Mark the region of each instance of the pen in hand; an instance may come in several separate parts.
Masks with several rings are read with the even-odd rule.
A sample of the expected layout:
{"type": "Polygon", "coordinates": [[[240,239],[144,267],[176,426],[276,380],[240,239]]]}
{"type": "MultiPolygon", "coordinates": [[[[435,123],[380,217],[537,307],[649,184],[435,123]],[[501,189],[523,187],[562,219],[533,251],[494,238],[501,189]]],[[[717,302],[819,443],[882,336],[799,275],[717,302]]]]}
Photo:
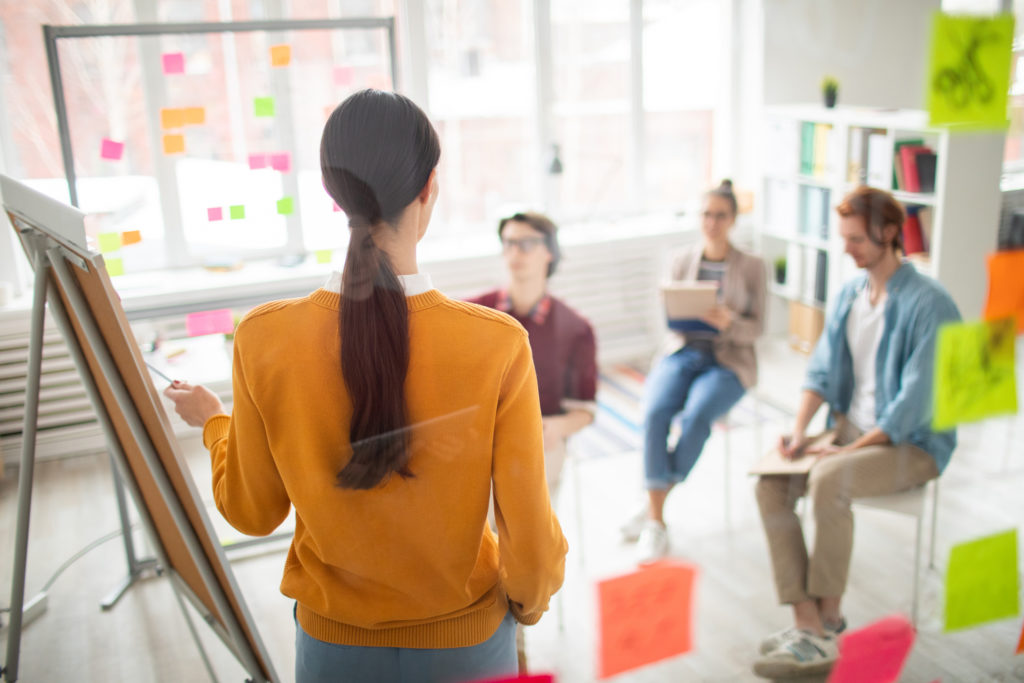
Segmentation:
{"type": "Polygon", "coordinates": [[[171,384],[175,383],[171,378],[161,371],[152,365],[146,362],[146,366],[153,372],[166,381],[171,384]]]}

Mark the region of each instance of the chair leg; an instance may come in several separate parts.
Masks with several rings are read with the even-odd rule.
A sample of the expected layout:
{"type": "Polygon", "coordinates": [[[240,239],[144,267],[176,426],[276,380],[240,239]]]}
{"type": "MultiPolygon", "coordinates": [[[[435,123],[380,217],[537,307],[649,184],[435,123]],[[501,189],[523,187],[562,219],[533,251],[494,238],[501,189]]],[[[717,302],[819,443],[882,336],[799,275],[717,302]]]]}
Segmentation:
{"type": "Polygon", "coordinates": [[[914,568],[912,600],[911,612],[912,624],[916,628],[918,624],[919,594],[919,587],[921,554],[922,534],[922,516],[916,517],[916,534],[915,547],[914,568]]]}
{"type": "Polygon", "coordinates": [[[584,534],[583,519],[582,490],[580,472],[580,463],[578,454],[574,453],[570,455],[572,461],[573,497],[577,538],[577,550],[578,562],[581,569],[585,567],[584,550],[584,534]]]}
{"type": "Polygon", "coordinates": [[[937,530],[937,515],[939,500],[939,482],[936,478],[932,483],[933,490],[932,501],[929,556],[929,561],[928,568],[934,571],[935,567],[936,534],[937,530]]]}
{"type": "Polygon", "coordinates": [[[731,425],[725,423],[724,450],[724,475],[725,479],[724,484],[724,513],[726,529],[731,531],[732,527],[731,510],[731,448],[730,439],[731,425]]]}

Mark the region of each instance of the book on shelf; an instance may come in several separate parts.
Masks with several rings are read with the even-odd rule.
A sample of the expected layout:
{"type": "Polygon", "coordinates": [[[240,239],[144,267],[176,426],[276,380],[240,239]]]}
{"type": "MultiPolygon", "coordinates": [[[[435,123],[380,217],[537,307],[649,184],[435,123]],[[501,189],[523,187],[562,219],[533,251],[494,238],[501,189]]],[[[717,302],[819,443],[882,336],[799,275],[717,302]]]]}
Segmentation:
{"type": "Polygon", "coordinates": [[[873,135],[885,138],[885,131],[871,128],[855,127],[850,130],[847,176],[847,182],[856,185],[868,184],[870,140],[873,135]]]}
{"type": "Polygon", "coordinates": [[[801,122],[800,147],[800,174],[809,175],[813,174],[814,166],[814,150],[815,124],[812,122],[801,122]]]}
{"type": "Polygon", "coordinates": [[[892,151],[889,145],[887,134],[878,132],[870,132],[867,137],[867,144],[866,180],[868,185],[878,188],[887,188],[892,170],[892,151]]]}
{"type": "Polygon", "coordinates": [[[924,193],[934,193],[935,189],[935,184],[937,164],[937,155],[931,149],[925,148],[925,150],[916,154],[914,158],[920,185],[919,192],[924,193]]]}
{"type": "Polygon", "coordinates": [[[921,227],[923,248],[924,252],[930,252],[932,241],[932,230],[933,210],[931,207],[923,206],[918,208],[917,215],[921,227]]]}
{"type": "Polygon", "coordinates": [[[907,139],[895,141],[892,158],[892,182],[889,189],[894,190],[905,190],[906,186],[906,180],[904,173],[901,150],[905,147],[923,147],[924,143],[923,139],[907,139]]]}
{"type": "Polygon", "coordinates": [[[907,207],[907,214],[904,224],[902,233],[904,254],[908,255],[925,252],[922,226],[919,219],[919,211],[918,207],[907,207]]]}
{"type": "Polygon", "coordinates": [[[828,260],[827,252],[823,250],[817,250],[815,261],[814,300],[819,303],[824,304],[827,298],[828,260]]]}

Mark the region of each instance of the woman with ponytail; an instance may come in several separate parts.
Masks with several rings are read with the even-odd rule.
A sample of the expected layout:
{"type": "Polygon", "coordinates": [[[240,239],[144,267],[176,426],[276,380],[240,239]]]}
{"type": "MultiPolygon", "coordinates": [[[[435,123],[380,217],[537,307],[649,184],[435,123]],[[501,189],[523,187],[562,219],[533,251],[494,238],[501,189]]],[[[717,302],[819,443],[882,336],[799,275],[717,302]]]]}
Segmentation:
{"type": "Polygon", "coordinates": [[[655,364],[645,383],[644,420],[644,471],[648,500],[642,509],[622,527],[624,539],[638,541],[637,559],[642,562],[655,560],[669,553],[668,536],[662,513],[669,490],[686,479],[701,454],[714,421],[726,413],[757,380],[757,367],[754,343],[763,331],[767,280],[763,260],[734,248],[728,237],[736,219],[738,204],[729,179],[704,195],[701,223],[701,240],[672,261],[671,279],[675,281],[715,281],[718,286],[718,304],[703,315],[703,329],[680,333],[670,330],[663,355],[655,364]],[[681,416],[681,435],[670,449],[668,442],[670,427],[677,415],[681,416]]]}
{"type": "Polygon", "coordinates": [[[535,624],[561,584],[567,545],[551,509],[545,484],[542,427],[536,378],[525,330],[506,314],[445,298],[417,268],[416,249],[427,229],[438,191],[439,138],[425,114],[410,100],[396,93],[368,90],[351,95],[329,117],[319,150],[324,186],[349,219],[350,238],[344,270],[305,298],[268,303],[249,312],[235,330],[232,415],[208,389],[176,381],[165,393],[188,424],[203,427],[204,442],[212,454],[214,499],[223,516],[240,531],[257,536],[271,533],[295,508],[295,533],[284,568],[281,592],[296,601],[296,682],[359,681],[418,681],[444,683],[510,675],[516,673],[515,622],[535,624]],[[497,534],[486,523],[492,488],[497,534]]]}

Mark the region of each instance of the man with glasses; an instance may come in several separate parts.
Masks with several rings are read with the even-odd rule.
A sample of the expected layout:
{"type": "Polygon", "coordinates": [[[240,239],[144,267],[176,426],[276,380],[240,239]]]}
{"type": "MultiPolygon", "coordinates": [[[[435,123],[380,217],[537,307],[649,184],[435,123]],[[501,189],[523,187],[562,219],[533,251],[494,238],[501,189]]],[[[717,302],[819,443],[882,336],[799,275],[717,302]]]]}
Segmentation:
{"type": "Polygon", "coordinates": [[[524,326],[528,333],[537,375],[544,426],[547,479],[551,498],[556,498],[561,468],[564,462],[566,439],[592,422],[596,411],[595,399],[597,376],[595,335],[588,321],[567,305],[547,292],[548,280],[555,271],[561,256],[557,238],[557,228],[550,219],[539,213],[523,212],[501,220],[497,228],[509,277],[507,287],[483,294],[469,301],[508,313],[524,326]]]}

